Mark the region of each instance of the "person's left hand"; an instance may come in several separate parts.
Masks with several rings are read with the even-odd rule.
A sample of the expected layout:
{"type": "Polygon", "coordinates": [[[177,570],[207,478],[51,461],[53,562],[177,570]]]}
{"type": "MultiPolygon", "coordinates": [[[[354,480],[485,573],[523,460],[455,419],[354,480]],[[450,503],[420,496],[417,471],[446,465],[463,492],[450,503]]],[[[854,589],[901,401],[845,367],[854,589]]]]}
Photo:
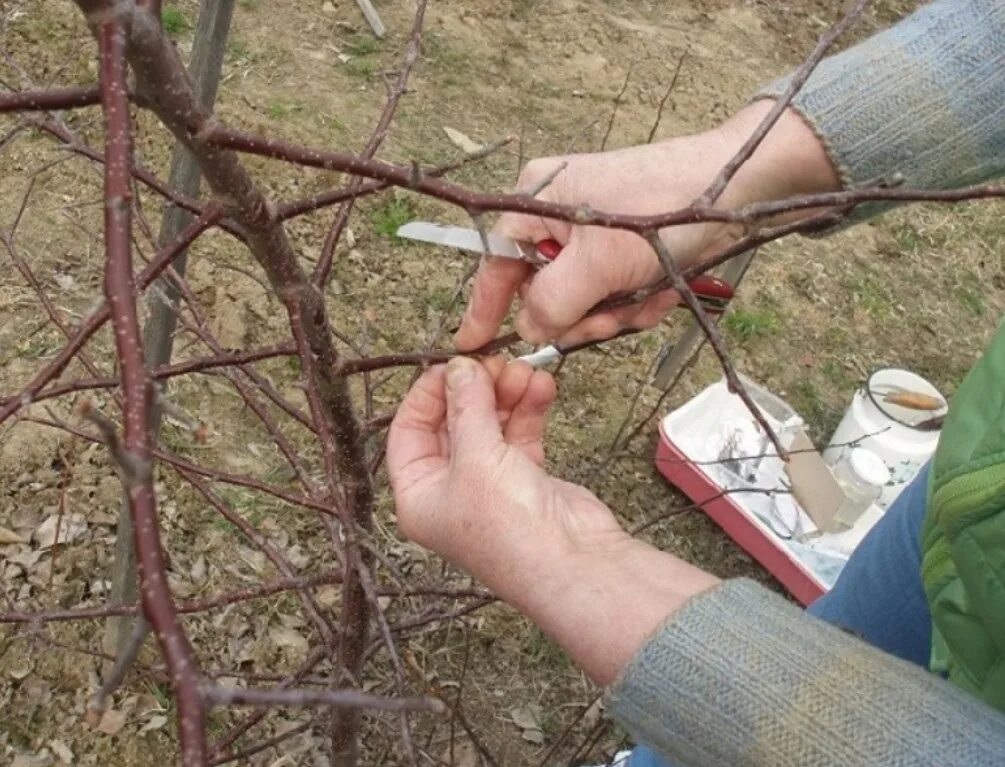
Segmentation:
{"type": "Polygon", "coordinates": [[[547,414],[556,396],[555,382],[547,372],[533,370],[527,363],[491,359],[484,364],[458,357],[447,366],[433,367],[419,379],[400,406],[390,430],[387,458],[401,532],[464,569],[508,601],[525,606],[526,588],[545,589],[551,572],[569,573],[573,560],[592,561],[596,556],[613,557],[631,541],[606,506],[585,488],[550,477],[542,467],[544,456],[542,441],[547,414]]]}
{"type": "Polygon", "coordinates": [[[391,427],[388,445],[388,466],[402,534],[460,566],[530,618],[569,652],[574,661],[600,684],[609,684],[663,621],[690,597],[715,585],[717,579],[630,536],[618,524],[610,510],[587,489],[549,476],[542,467],[545,419],[557,391],[552,377],[520,361],[505,365],[500,358],[481,363],[460,357],[424,373],[402,402],[391,427]]]}

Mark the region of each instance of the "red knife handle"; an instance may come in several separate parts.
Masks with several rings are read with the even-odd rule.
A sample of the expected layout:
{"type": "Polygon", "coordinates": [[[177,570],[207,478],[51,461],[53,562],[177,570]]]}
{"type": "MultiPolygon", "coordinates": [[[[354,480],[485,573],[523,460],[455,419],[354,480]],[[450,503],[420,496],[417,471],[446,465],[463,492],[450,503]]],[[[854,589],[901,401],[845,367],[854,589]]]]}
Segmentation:
{"type": "MultiPolygon", "coordinates": [[[[734,289],[732,285],[716,277],[709,275],[700,275],[688,283],[696,295],[703,298],[717,299],[723,301],[730,301],[734,295],[734,289]]],[[[539,241],[536,245],[538,253],[544,258],[550,261],[555,260],[563,249],[562,245],[556,240],[550,238],[539,241]]]]}
{"type": "Polygon", "coordinates": [[[559,255],[563,247],[557,240],[551,239],[545,239],[538,242],[536,246],[538,253],[547,260],[552,261],[559,255]]]}
{"type": "Polygon", "coordinates": [[[694,293],[701,298],[706,298],[719,299],[724,301],[728,301],[732,299],[734,295],[734,289],[732,285],[716,277],[708,275],[700,275],[688,283],[694,293]]]}

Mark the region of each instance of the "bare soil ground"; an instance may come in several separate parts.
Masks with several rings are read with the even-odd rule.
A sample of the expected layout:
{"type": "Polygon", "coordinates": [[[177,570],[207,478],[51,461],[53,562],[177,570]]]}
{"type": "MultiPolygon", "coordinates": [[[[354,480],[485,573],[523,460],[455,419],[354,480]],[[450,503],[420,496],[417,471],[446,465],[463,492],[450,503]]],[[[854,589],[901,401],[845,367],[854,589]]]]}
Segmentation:
{"type": "MultiPolygon", "coordinates": [[[[454,128],[479,143],[521,134],[523,157],[597,149],[628,71],[631,76],[613,121],[609,147],[644,141],[678,59],[688,55],[658,134],[660,138],[710,127],[741,105],[760,85],[797,64],[835,14],[824,0],[686,0],[671,4],[638,0],[441,0],[430,5],[422,58],[381,156],[434,164],[459,155],[443,128],[454,128]]],[[[762,250],[725,326],[741,370],[792,401],[824,442],[859,382],[878,365],[899,364],[924,373],[950,394],[978,354],[1005,306],[1002,207],[998,202],[952,207],[914,207],[823,239],[790,239],[762,250]]],[[[398,65],[412,19],[408,1],[377,3],[391,33],[384,42],[372,39],[352,1],[239,0],[217,111],[227,123],[316,146],[359,149],[383,105],[385,79],[398,65]]],[[[606,757],[622,742],[618,729],[604,725],[592,685],[535,629],[506,607],[493,606],[460,620],[437,622],[402,638],[412,688],[458,699],[474,737],[499,765],[538,765],[555,744],[547,766],[606,757]]],[[[23,420],[0,431],[0,535],[0,605],[29,609],[100,603],[107,586],[120,488],[103,448],[23,420]],[[69,539],[55,550],[47,533],[62,507],[69,539]]],[[[173,712],[150,648],[114,706],[124,717],[97,733],[80,716],[101,664],[101,624],[0,628],[0,764],[149,765],[174,759],[173,712]]],[[[340,330],[379,353],[425,346],[469,260],[396,240],[387,235],[406,216],[462,221],[458,211],[405,194],[391,193],[361,202],[337,260],[329,301],[340,330]]],[[[636,387],[646,385],[655,353],[682,325],[680,314],[655,331],[574,356],[562,370],[560,402],[548,435],[552,471],[590,486],[629,524],[640,523],[683,500],[652,468],[653,423],[604,472],[598,472],[636,387]]],[[[32,178],[35,185],[17,235],[20,251],[66,318],[79,320],[101,295],[100,174],[47,139],[28,132],[0,153],[0,228],[9,229],[32,178]]],[[[166,469],[158,484],[176,594],[192,598],[274,576],[263,557],[166,469]]],[[[222,674],[282,675],[305,657],[311,635],[291,596],[252,603],[186,622],[204,665],[222,674]]],[[[256,267],[226,234],[210,234],[193,248],[189,280],[225,345],[251,348],[285,340],[282,308],[264,289],[256,267]]],[[[224,380],[187,376],[170,394],[183,411],[211,428],[208,445],[170,423],[161,437],[170,448],[199,462],[287,483],[285,465],[224,380]]],[[[0,7],[9,22],[1,44],[36,82],[76,83],[95,79],[93,44],[72,2],[31,0],[0,7]]],[[[7,267],[0,272],[0,393],[14,393],[63,343],[19,273],[7,267]]],[[[320,524],[260,496],[230,488],[220,494],[307,573],[322,569],[327,553],[320,524]]],[[[673,518],[649,532],[656,543],[722,576],[768,577],[698,512],[673,518]]],[[[484,762],[459,722],[415,720],[416,741],[435,762],[468,766],[484,762]]],[[[252,159],[248,163],[276,199],[289,199],[334,186],[339,178],[252,159]]],[[[410,576],[439,570],[439,562],[398,538],[385,492],[376,533],[391,563],[410,576]]],[[[246,760],[253,765],[324,765],[322,732],[316,729],[246,760]]],[[[455,175],[485,190],[512,185],[520,159],[516,145],[455,175]]],[[[399,764],[394,720],[368,719],[364,764],[399,764]]],[[[143,162],[165,176],[170,145],[162,129],[143,117],[136,149],[143,162]]],[[[331,213],[293,223],[290,234],[306,259],[317,258],[331,213]]],[[[678,405],[720,375],[710,354],[685,376],[665,407],[678,405]]],[[[187,52],[198,3],[169,2],[177,44],[187,52]]],[[[897,19],[915,2],[880,2],[855,33],[860,37],[897,19]]],[[[92,108],[65,116],[74,131],[100,145],[100,115],[92,108]]],[[[304,711],[272,716],[246,743],[309,720],[304,711]]],[[[287,382],[283,394],[303,405],[287,363],[272,361],[259,368],[287,382]]],[[[377,412],[393,404],[409,379],[401,372],[376,394],[377,412]]],[[[111,373],[110,338],[103,334],[90,348],[99,367],[111,373]]],[[[184,331],[176,344],[176,358],[204,353],[184,331]]],[[[391,690],[390,672],[378,665],[370,689],[391,690]]],[[[156,232],[160,202],[144,194],[143,206],[156,232]]],[[[648,412],[659,393],[646,386],[639,411],[648,412]]],[[[54,412],[70,418],[72,397],[52,404],[54,412]]],[[[0,65],[4,83],[20,82],[10,63],[0,65]]],[[[211,725],[218,736],[235,717],[220,715],[211,725]]],[[[336,591],[321,589],[321,603],[336,606],[336,591]]],[[[141,231],[136,246],[146,256],[152,251],[141,231]]],[[[0,136],[15,123],[2,117],[0,136]]]]}

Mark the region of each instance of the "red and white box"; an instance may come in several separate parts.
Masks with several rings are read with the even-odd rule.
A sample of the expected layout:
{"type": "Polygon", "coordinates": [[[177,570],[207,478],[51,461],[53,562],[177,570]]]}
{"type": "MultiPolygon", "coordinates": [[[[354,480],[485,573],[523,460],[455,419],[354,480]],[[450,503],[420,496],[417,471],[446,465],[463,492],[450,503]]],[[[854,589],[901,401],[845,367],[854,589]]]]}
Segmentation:
{"type": "Polygon", "coordinates": [[[740,398],[730,392],[723,379],[662,419],[655,461],[660,472],[703,510],[741,547],[777,578],[797,600],[806,606],[830,589],[854,548],[883,513],[874,504],[852,529],[835,533],[821,532],[813,521],[820,513],[810,514],[796,496],[808,506],[830,507],[839,502],[843,492],[818,454],[810,446],[803,421],[788,403],[747,379],[743,379],[748,392],[786,448],[800,459],[783,462],[740,398]]]}

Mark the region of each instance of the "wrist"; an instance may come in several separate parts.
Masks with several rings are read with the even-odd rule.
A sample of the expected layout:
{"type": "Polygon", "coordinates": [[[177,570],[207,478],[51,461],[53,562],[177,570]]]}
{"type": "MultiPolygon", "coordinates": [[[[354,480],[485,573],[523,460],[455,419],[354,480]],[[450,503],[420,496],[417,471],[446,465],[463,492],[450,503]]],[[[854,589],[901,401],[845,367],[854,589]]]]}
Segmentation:
{"type": "Polygon", "coordinates": [[[610,684],[626,665],[668,618],[695,596],[715,586],[719,579],[622,532],[608,538],[602,545],[599,540],[564,557],[551,559],[546,569],[540,572],[538,582],[510,601],[562,647],[593,680],[602,685],[610,684]]]}
{"type": "MultiPolygon", "coordinates": [[[[797,111],[790,107],[785,110],[749,159],[737,172],[723,196],[723,204],[730,207],[800,195],[841,190],[842,183],[822,141],[797,111]]],[[[753,133],[775,104],[772,99],[760,99],[745,107],[716,129],[720,141],[729,148],[730,156],[734,155],[753,133]]]]}

